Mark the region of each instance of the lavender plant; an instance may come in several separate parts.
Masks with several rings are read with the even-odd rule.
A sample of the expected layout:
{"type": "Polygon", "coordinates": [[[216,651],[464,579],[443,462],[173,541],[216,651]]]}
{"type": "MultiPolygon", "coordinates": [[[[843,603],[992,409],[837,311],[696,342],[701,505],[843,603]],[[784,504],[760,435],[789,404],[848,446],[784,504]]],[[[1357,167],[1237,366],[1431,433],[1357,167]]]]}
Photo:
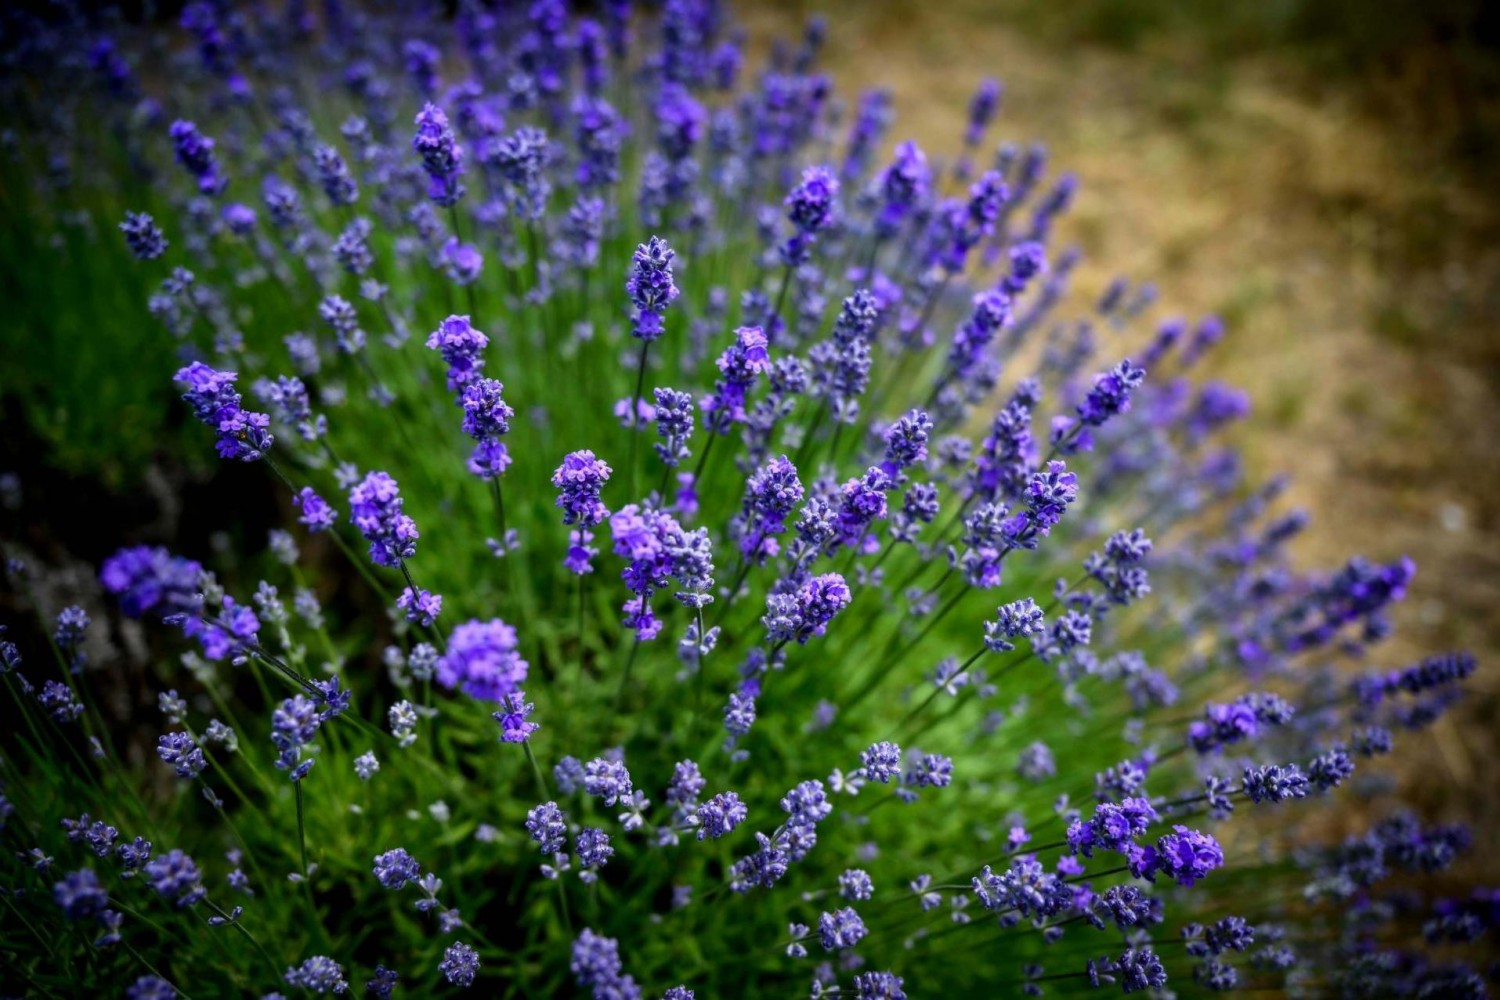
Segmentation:
{"type": "MultiPolygon", "coordinates": [[[[1476,663],[1462,652],[1394,665],[1381,644],[1415,567],[1406,559],[1297,571],[1288,551],[1308,520],[1277,505],[1285,481],[1251,482],[1220,432],[1249,412],[1244,394],[1198,374],[1223,325],[1152,319],[1155,288],[1121,278],[1093,303],[1068,293],[1082,257],[1056,236],[1078,181],[1050,172],[1044,146],[987,145],[1001,90],[983,81],[949,157],[900,141],[883,91],[844,104],[818,66],[822,20],[749,74],[741,36],[713,0],[668,0],[657,9],[460,2],[455,18],[415,5],[189,3],[176,30],[90,17],[8,33],[6,215],[113,262],[102,280],[141,296],[171,344],[113,376],[172,386],[193,448],[258,473],[277,490],[280,526],[230,559],[128,539],[98,570],[117,616],[47,606],[16,559],[8,579],[42,617],[50,651],[0,643],[13,715],[2,770],[5,986],[28,995],[428,995],[474,989],[511,996],[921,996],[1282,990],[1299,995],[1478,997],[1498,911],[1493,892],[1453,896],[1464,828],[1421,821],[1391,795],[1381,758],[1452,705],[1476,663]],[[160,686],[158,759],[143,765],[97,708],[116,676],[87,640],[142,618],[160,686]]],[[[102,325],[88,342],[135,335],[102,325]]]]}

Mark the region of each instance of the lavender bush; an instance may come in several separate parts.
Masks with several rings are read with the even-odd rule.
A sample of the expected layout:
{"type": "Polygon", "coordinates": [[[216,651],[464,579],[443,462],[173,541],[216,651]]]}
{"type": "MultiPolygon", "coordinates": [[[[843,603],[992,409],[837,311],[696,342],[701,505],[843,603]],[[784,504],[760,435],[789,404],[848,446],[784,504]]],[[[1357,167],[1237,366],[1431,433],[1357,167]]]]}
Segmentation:
{"type": "MultiPolygon", "coordinates": [[[[1118,279],[1097,302],[1068,295],[1081,256],[1054,238],[1078,182],[1049,168],[1045,147],[990,143],[1000,88],[980,84],[961,141],[942,158],[898,138],[884,91],[843,103],[817,68],[823,21],[751,72],[741,37],[712,0],[668,0],[658,9],[542,1],[440,10],[409,6],[188,4],[175,31],[87,18],[11,33],[6,207],[77,254],[112,263],[98,280],[141,297],[175,344],[101,380],[173,383],[193,447],[265,473],[286,523],[227,558],[126,538],[98,572],[121,617],[145,620],[157,663],[160,739],[148,774],[97,711],[112,665],[87,658],[90,631],[125,627],[33,596],[28,566],[12,559],[8,577],[42,617],[52,650],[0,645],[13,716],[3,762],[5,988],[27,996],[434,995],[472,989],[509,996],[927,996],[1271,990],[1303,995],[1478,997],[1498,899],[1447,876],[1469,835],[1404,811],[1381,767],[1404,731],[1427,726],[1453,703],[1476,663],[1463,652],[1392,664],[1381,644],[1415,567],[1406,559],[1296,571],[1287,552],[1308,518],[1277,505],[1284,481],[1251,482],[1220,432],[1249,413],[1245,395],[1196,371],[1225,332],[1218,320],[1153,320],[1154,287],[1118,279]]],[[[102,326],[83,341],[131,342],[139,331],[102,326]]]]}

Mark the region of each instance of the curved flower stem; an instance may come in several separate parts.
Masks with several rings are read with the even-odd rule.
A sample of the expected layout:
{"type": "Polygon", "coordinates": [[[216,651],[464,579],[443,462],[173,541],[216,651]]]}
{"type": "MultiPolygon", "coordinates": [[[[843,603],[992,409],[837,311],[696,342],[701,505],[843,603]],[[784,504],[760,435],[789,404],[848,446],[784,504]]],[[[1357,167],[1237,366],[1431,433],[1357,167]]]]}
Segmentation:
{"type": "Polygon", "coordinates": [[[299,850],[302,880],[306,881],[308,866],[305,833],[303,793],[301,780],[294,782],[299,850]]]}
{"type": "Polygon", "coordinates": [[[279,973],[280,966],[259,941],[241,924],[239,920],[234,918],[220,906],[211,900],[205,900],[206,904],[250,942],[271,967],[274,973],[279,973]]]}
{"type": "MultiPolygon", "coordinates": [[[[931,705],[944,690],[941,686],[935,686],[933,691],[922,702],[911,709],[893,728],[890,739],[931,705]]],[[[982,648],[969,657],[959,668],[957,675],[963,675],[987,650],[987,646],[982,648]]],[[[915,739],[930,728],[930,724],[911,737],[915,739]]]]}
{"type": "Polygon", "coordinates": [[[708,456],[714,443],[720,435],[710,433],[707,442],[700,453],[693,475],[693,485],[696,488],[700,482],[705,468],[708,456]]]}
{"type": "Polygon", "coordinates": [[[637,658],[642,643],[638,633],[633,642],[621,676],[620,684],[615,697],[615,711],[617,716],[624,699],[629,685],[629,681],[633,666],[637,658]]]}
{"type": "Polygon", "coordinates": [[[637,374],[635,389],[630,401],[627,416],[628,426],[631,433],[628,466],[628,492],[630,497],[634,498],[636,494],[636,464],[640,431],[637,425],[638,404],[643,392],[648,353],[651,341],[643,339],[638,359],[637,374]]]}
{"type": "Polygon", "coordinates": [[[705,666],[704,662],[705,652],[704,646],[705,638],[703,614],[701,606],[696,609],[697,641],[697,654],[695,658],[695,672],[693,680],[693,696],[689,740],[689,744],[696,743],[701,719],[705,666]]]}

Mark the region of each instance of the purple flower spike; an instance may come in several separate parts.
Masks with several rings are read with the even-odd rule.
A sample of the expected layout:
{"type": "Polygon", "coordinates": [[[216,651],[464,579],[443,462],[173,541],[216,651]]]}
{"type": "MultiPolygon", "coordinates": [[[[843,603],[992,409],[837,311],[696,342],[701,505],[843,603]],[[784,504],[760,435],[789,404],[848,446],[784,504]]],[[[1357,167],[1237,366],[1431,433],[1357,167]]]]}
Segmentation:
{"type": "Polygon", "coordinates": [[[414,521],[403,512],[403,503],[396,481],[386,473],[377,471],[368,474],[350,491],[351,523],[359,529],[369,543],[369,555],[376,564],[390,568],[398,568],[404,560],[414,556],[419,535],[414,521]]]}
{"type": "Polygon", "coordinates": [[[275,441],[269,431],[270,418],[266,414],[244,410],[241,406],[241,395],[233,388],[238,373],[217,371],[200,362],[194,362],[176,373],[175,380],[188,386],[182,398],[191,405],[198,420],[213,429],[219,434],[216,447],[221,457],[248,462],[260,459],[275,441]]]}
{"type": "Polygon", "coordinates": [[[678,298],[679,292],[673,281],[672,263],[675,253],[660,237],[652,236],[647,243],[639,246],[633,256],[633,267],[626,283],[626,290],[635,311],[632,333],[636,338],[649,343],[659,338],[664,331],[665,310],[678,298]]]}
{"type": "Polygon", "coordinates": [[[555,504],[564,509],[564,523],[593,525],[601,522],[609,511],[598,501],[602,485],[609,480],[611,471],[608,465],[596,458],[592,451],[582,450],[568,454],[553,476],[553,484],[563,491],[555,504]]]}

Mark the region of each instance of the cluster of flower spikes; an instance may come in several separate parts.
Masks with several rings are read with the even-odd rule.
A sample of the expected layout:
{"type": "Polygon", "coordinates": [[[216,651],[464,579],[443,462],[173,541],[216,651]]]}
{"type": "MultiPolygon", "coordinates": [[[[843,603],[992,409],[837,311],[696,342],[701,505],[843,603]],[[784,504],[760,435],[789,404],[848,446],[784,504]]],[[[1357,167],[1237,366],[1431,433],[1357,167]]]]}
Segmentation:
{"type": "MultiPolygon", "coordinates": [[[[1278,484],[1252,491],[1215,432],[1248,413],[1243,395],[1189,378],[1225,331],[1215,319],[1142,329],[1156,289],[1116,279],[1092,306],[1069,301],[1081,256],[1053,239],[1078,181],[1049,175],[1046,148],[1003,143],[981,164],[1000,91],[980,86],[954,163],[894,138],[889,95],[863,94],[846,119],[819,62],[822,22],[742,80],[744,42],[711,0],[670,0],[648,14],[617,0],[586,10],[544,0],[528,5],[461,5],[450,28],[425,14],[292,5],[273,14],[190,3],[170,94],[137,70],[143,47],[82,30],[91,48],[50,62],[91,80],[63,101],[98,100],[129,160],[161,167],[109,224],[160,285],[150,309],[180,341],[187,401],[229,459],[264,462],[307,528],[339,549],[341,594],[325,611],[290,532],[269,546],[283,577],[238,603],[194,562],[158,549],[122,549],[100,576],[125,613],[179,620],[211,660],[228,659],[294,691],[268,703],[270,740],[233,751],[219,720],[162,735],[156,756],[225,812],[232,753],[265,752],[296,781],[295,797],[268,791],[284,851],[305,807],[336,809],[351,838],[384,835],[348,814],[444,824],[430,841],[456,898],[487,900],[501,870],[524,906],[440,905],[441,881],[384,841],[362,882],[299,858],[286,892],[266,879],[244,903],[257,926],[304,908],[337,922],[344,891],[406,983],[463,987],[532,974],[488,941],[526,936],[545,975],[600,996],[704,995],[738,992],[754,977],[801,980],[814,996],[896,997],[918,991],[1023,992],[1112,985],[1130,993],[1193,980],[1209,989],[1327,983],[1357,994],[1476,995],[1473,972],[1395,936],[1414,909],[1386,878],[1448,869],[1469,845],[1463,830],[1396,815],[1363,834],[1292,856],[1308,905],[1327,903],[1359,933],[1331,941],[1220,874],[1262,870],[1212,826],[1304,799],[1366,792],[1351,776],[1445,712],[1476,665],[1460,653],[1350,678],[1335,661],[1377,657],[1413,567],[1356,560],[1330,575],[1295,572],[1285,550],[1306,521],[1273,513],[1278,484]],[[411,883],[421,889],[419,928],[362,903],[411,883]],[[706,960],[685,969],[661,957],[687,908],[706,960]],[[379,809],[337,799],[324,774],[344,760],[379,809]],[[412,571],[434,576],[469,620],[450,629],[412,571]],[[1004,961],[945,961],[942,924],[1004,961]],[[379,669],[339,671],[373,631],[387,641],[379,669]],[[361,722],[341,681],[353,677],[390,731],[361,722]],[[271,414],[244,411],[233,384],[252,377],[271,414]],[[312,660],[333,620],[350,631],[321,668],[312,660]],[[468,546],[493,497],[499,544],[468,546]],[[724,699],[722,750],[703,750],[717,699],[724,699]],[[392,614],[370,622],[359,575],[392,614]],[[915,869],[913,857],[944,857],[950,880],[915,869]],[[621,576],[602,603],[595,561],[621,576]],[[600,558],[592,530],[609,521],[613,552],[600,558]],[[320,496],[348,496],[347,526],[320,496]]],[[[51,919],[121,923],[111,880],[143,874],[167,908],[204,905],[218,866],[69,828],[71,849],[116,861],[41,883],[51,919]]],[[[186,964],[241,991],[344,992],[367,950],[289,919],[274,949],[282,974],[186,964]]],[[[93,725],[65,676],[33,687],[9,644],[3,659],[27,702],[66,727],[93,725]]],[[[1430,906],[1430,940],[1482,945],[1495,913],[1482,899],[1430,906]]],[[[37,28],[16,58],[71,51],[56,30],[37,28]]],[[[382,963],[367,989],[389,997],[399,974],[382,963]]],[[[144,997],[176,989],[154,973],[131,988],[144,997]]],[[[185,662],[207,686],[226,682],[195,654],[185,662]]]]}

